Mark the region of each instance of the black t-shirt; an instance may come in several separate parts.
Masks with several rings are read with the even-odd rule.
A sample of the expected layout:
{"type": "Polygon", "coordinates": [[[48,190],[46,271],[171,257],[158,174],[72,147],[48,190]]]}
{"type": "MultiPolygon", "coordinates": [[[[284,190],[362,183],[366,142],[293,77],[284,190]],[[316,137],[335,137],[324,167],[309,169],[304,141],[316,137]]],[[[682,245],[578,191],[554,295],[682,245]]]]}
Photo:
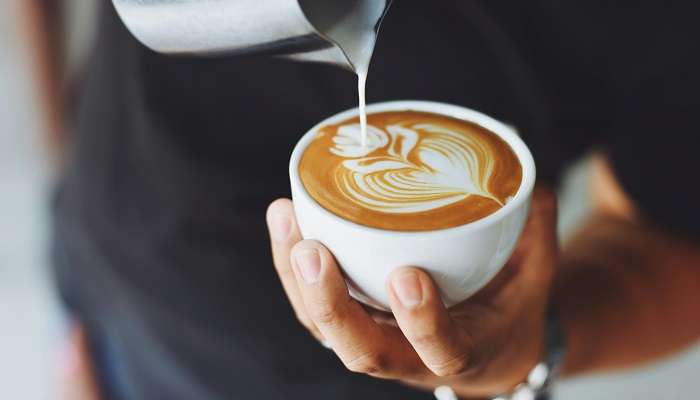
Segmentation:
{"type": "MultiPolygon", "coordinates": [[[[70,306],[95,334],[111,337],[113,371],[108,374],[131,398],[166,399],[281,398],[292,399],[429,398],[428,394],[346,372],[332,353],[322,348],[296,322],[272,267],[264,223],[264,210],[271,200],[288,194],[287,162],[294,143],[308,128],[325,117],[357,105],[355,76],[332,66],[298,63],[271,57],[178,57],[158,55],[141,46],[122,25],[109,2],[105,2],[99,24],[99,36],[87,71],[73,135],[72,156],[57,195],[55,249],[59,285],[70,306]]],[[[517,2],[396,0],[384,23],[370,71],[367,93],[370,102],[400,99],[438,100],[477,109],[517,127],[533,151],[541,178],[556,178],[565,163],[595,145],[608,153],[621,183],[651,222],[688,235],[700,234],[697,113],[700,63],[696,44],[700,29],[689,3],[622,6],[590,1],[572,5],[554,1],[517,2]]]]}

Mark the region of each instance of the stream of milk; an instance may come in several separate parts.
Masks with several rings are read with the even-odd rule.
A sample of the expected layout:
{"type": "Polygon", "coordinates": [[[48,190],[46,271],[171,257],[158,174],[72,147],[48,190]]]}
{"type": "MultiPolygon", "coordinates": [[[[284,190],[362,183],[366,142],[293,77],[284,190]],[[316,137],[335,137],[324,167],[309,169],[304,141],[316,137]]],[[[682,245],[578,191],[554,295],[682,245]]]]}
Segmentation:
{"type": "Polygon", "coordinates": [[[358,79],[358,96],[361,131],[361,143],[365,147],[367,139],[366,97],[365,92],[368,72],[377,37],[376,29],[386,7],[386,1],[368,0],[346,0],[345,6],[347,7],[341,19],[326,29],[324,33],[340,47],[352,65],[358,79]]]}

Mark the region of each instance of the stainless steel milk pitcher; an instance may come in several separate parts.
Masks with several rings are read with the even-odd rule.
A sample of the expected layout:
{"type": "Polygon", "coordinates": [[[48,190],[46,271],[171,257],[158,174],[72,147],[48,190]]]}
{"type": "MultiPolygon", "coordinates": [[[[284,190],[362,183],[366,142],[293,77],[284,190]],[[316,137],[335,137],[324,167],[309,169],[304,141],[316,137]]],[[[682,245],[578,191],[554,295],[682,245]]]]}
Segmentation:
{"type": "Polygon", "coordinates": [[[247,54],[254,53],[284,55],[303,60],[330,63],[353,70],[356,69],[352,58],[353,48],[361,45],[356,42],[368,31],[375,37],[384,16],[392,0],[113,0],[115,7],[126,26],[138,40],[155,51],[166,53],[208,53],[247,54]]]}

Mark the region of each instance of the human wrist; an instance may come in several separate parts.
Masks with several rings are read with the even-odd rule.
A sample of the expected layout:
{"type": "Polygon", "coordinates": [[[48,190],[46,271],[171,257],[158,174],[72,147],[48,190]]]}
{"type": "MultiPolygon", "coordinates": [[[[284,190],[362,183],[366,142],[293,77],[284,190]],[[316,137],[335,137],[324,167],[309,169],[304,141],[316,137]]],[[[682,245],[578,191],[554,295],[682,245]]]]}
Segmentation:
{"type": "Polygon", "coordinates": [[[547,311],[545,322],[543,348],[539,362],[530,370],[525,379],[510,391],[496,396],[493,400],[519,400],[524,399],[539,400],[549,399],[549,397],[553,383],[560,377],[564,363],[566,354],[566,338],[563,326],[559,315],[559,311],[551,304],[547,311]]]}

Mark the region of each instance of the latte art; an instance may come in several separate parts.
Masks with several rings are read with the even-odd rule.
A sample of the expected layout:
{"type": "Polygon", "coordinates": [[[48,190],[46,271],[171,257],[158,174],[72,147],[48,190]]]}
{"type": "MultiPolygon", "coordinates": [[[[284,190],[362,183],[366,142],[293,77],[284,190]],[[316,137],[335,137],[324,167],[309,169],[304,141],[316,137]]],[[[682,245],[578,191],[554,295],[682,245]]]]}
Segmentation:
{"type": "Polygon", "coordinates": [[[403,230],[419,230],[452,227],[478,219],[499,209],[517,192],[522,174],[518,160],[508,145],[495,135],[476,125],[464,121],[431,114],[414,112],[390,112],[370,115],[365,142],[363,146],[360,124],[350,120],[334,126],[322,128],[303,156],[300,166],[302,180],[307,190],[315,200],[330,211],[352,221],[374,227],[403,230]]]}
{"type": "Polygon", "coordinates": [[[396,125],[387,125],[386,132],[374,127],[368,127],[368,133],[373,139],[364,147],[354,139],[362,134],[356,124],[341,126],[333,140],[337,144],[330,151],[346,159],[336,171],[335,185],[349,200],[369,209],[393,213],[412,213],[433,210],[462,200],[471,195],[477,195],[492,199],[502,206],[501,201],[488,191],[487,187],[493,168],[493,157],[488,147],[478,141],[454,131],[431,124],[419,124],[407,127],[396,125]],[[374,152],[382,148],[385,154],[353,158],[374,152]],[[426,136],[419,141],[419,132],[426,136]]]}

